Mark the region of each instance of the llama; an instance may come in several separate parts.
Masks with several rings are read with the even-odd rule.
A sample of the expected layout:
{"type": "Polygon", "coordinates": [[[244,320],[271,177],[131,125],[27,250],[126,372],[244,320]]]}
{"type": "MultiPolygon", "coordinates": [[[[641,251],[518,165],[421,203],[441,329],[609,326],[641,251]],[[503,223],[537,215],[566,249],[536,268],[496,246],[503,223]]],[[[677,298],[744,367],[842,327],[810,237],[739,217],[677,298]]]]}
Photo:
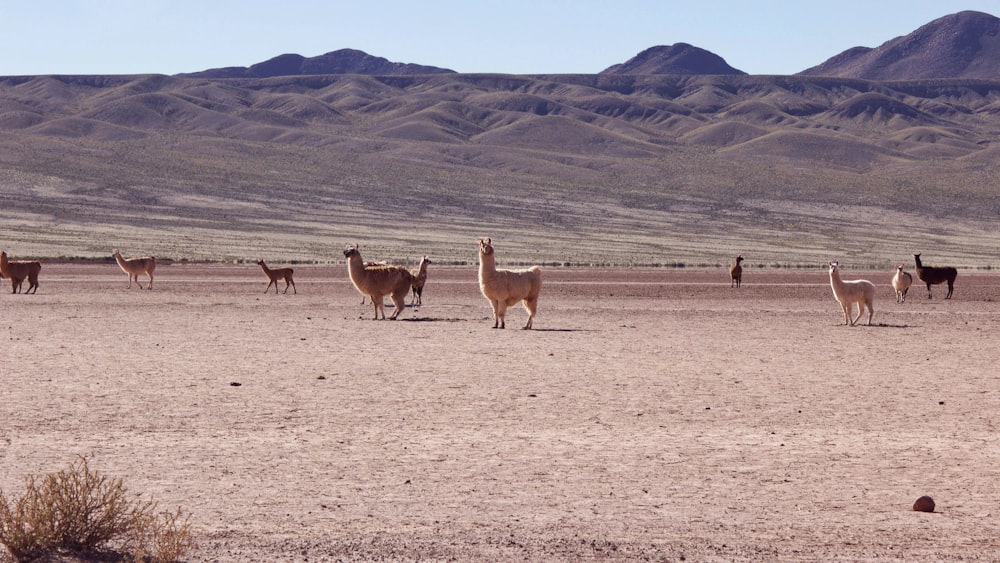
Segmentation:
{"type": "Polygon", "coordinates": [[[860,318],[866,306],[869,313],[867,325],[871,325],[874,310],[873,303],[876,290],[874,284],[867,280],[842,280],[839,273],[839,262],[835,260],[829,263],[829,274],[832,289],[835,297],[842,307],[845,317],[845,325],[854,326],[860,318]],[[851,319],[854,303],[858,303],[858,316],[851,319]]]}
{"type": "Polygon", "coordinates": [[[427,279],[427,266],[432,263],[430,259],[425,254],[421,260],[418,269],[410,273],[414,276],[412,284],[413,299],[412,304],[417,306],[422,305],[422,292],[427,279]]]}
{"type": "MultiPolygon", "coordinates": [[[[379,266],[386,265],[388,264],[384,261],[380,262],[368,261],[369,262],[365,262],[365,266],[379,266]]],[[[362,295],[361,305],[364,305],[366,302],[366,296],[362,295]]],[[[357,244],[354,245],[357,246],[357,244]]]]}
{"type": "Polygon", "coordinates": [[[907,292],[912,283],[912,276],[910,273],[903,271],[904,264],[898,264],[896,267],[896,271],[892,278],[891,283],[896,295],[896,299],[897,303],[904,303],[907,292]]]}
{"type": "Polygon", "coordinates": [[[129,284],[127,289],[131,288],[133,279],[140,289],[144,289],[138,279],[139,274],[145,273],[149,279],[147,289],[152,289],[153,281],[153,275],[156,265],[155,257],[149,256],[140,258],[124,259],[118,249],[113,249],[113,256],[123,272],[127,274],[129,278],[129,284]]]}
{"type": "Polygon", "coordinates": [[[29,288],[23,292],[26,294],[37,292],[38,285],[38,277],[41,267],[41,263],[37,261],[9,261],[6,251],[0,251],[0,278],[5,277],[11,280],[12,293],[20,293],[25,277],[29,282],[29,288]]]}
{"type": "Polygon", "coordinates": [[[917,278],[926,284],[928,295],[928,299],[932,299],[931,289],[931,285],[947,282],[948,291],[944,299],[948,299],[952,298],[954,282],[957,276],[957,269],[953,267],[939,267],[923,266],[920,258],[920,254],[914,254],[917,278]]]}
{"type": "Polygon", "coordinates": [[[742,270],[741,262],[745,259],[740,255],[735,258],[734,263],[730,266],[729,270],[731,277],[731,288],[734,287],[739,288],[741,284],[742,270]]]}
{"type": "Polygon", "coordinates": [[[379,311],[385,320],[383,297],[389,295],[395,307],[393,314],[388,318],[395,321],[399,314],[405,307],[405,298],[412,286],[414,276],[403,266],[385,265],[367,266],[362,259],[358,245],[346,247],[344,254],[347,259],[349,277],[355,287],[361,294],[369,297],[375,309],[375,315],[374,320],[379,320],[379,311]]]}
{"type": "Polygon", "coordinates": [[[293,278],[293,269],[289,267],[272,269],[267,266],[261,257],[257,263],[262,269],[265,274],[270,280],[268,285],[265,290],[266,294],[273,283],[276,295],[278,292],[278,280],[281,279],[285,282],[286,286],[283,293],[286,294],[290,284],[294,293],[297,294],[297,290],[293,278]]]}
{"type": "Polygon", "coordinates": [[[533,266],[526,270],[496,270],[494,251],[490,238],[479,240],[479,281],[481,292],[490,303],[493,310],[494,328],[505,329],[505,316],[507,308],[521,301],[529,316],[523,329],[531,329],[537,308],[537,303],[542,283],[540,266],[533,266]]]}

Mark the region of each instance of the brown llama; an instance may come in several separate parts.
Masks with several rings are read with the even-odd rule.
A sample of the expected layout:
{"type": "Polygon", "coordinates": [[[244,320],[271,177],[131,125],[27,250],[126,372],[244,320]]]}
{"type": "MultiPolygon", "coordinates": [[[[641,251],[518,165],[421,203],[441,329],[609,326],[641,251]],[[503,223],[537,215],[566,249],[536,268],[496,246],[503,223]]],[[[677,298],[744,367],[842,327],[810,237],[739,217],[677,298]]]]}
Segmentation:
{"type": "Polygon", "coordinates": [[[741,284],[742,272],[741,262],[745,259],[740,255],[735,258],[734,263],[730,266],[729,270],[731,277],[731,288],[734,287],[739,288],[741,284]]]}
{"type": "Polygon", "coordinates": [[[944,299],[950,299],[952,296],[954,283],[957,276],[957,269],[953,267],[939,267],[923,266],[920,257],[920,253],[914,255],[917,276],[919,280],[925,283],[928,291],[928,299],[932,299],[931,289],[931,285],[947,282],[948,291],[944,299]]]}
{"type": "Polygon", "coordinates": [[[24,293],[37,293],[38,284],[38,277],[41,267],[41,263],[37,261],[9,261],[6,251],[0,251],[0,277],[5,277],[11,280],[12,293],[20,293],[24,279],[28,279],[29,283],[29,287],[24,293]]]}

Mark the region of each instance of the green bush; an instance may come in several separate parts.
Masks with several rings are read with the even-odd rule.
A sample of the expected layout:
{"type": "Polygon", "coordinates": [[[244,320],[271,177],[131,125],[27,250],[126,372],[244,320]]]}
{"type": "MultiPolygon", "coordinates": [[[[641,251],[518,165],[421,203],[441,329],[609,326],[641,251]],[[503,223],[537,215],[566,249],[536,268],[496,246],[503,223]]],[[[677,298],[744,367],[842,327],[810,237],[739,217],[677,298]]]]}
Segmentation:
{"type": "Polygon", "coordinates": [[[15,561],[27,561],[57,554],[83,554],[116,553],[126,560],[165,562],[176,561],[193,548],[189,524],[179,508],[175,513],[157,511],[156,502],[131,501],[121,479],[112,479],[90,471],[86,457],[81,457],[67,469],[40,477],[30,476],[26,478],[24,495],[11,500],[0,490],[0,541],[15,561]]]}

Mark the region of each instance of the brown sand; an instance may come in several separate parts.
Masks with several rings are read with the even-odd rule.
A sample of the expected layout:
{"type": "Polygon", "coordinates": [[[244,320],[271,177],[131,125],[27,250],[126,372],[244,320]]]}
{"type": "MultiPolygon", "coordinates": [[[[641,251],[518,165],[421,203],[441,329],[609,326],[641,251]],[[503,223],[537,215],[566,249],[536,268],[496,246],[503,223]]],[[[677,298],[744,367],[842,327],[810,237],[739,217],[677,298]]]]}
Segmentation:
{"type": "MultiPolygon", "coordinates": [[[[615,271],[547,269],[534,331],[517,330],[527,317],[519,306],[508,314],[508,330],[494,330],[472,268],[431,268],[422,308],[407,308],[399,321],[373,322],[342,268],[296,267],[297,295],[263,294],[267,280],[256,266],[160,265],[154,291],[126,290],[127,280],[115,265],[44,265],[37,296],[0,294],[3,340],[0,380],[0,487],[10,495],[20,492],[24,476],[63,469],[79,455],[91,456],[90,467],[123,478],[129,489],[190,513],[199,545],[191,561],[468,560],[947,560],[990,559],[1000,553],[1000,377],[1000,275],[961,273],[951,301],[938,286],[933,301],[916,285],[903,306],[895,303],[888,283],[891,271],[864,274],[879,285],[874,326],[845,327],[824,271],[746,270],[742,290],[730,289],[727,271],[659,270],[615,271]],[[937,501],[936,513],[913,512],[913,500],[927,493],[937,501]]],[[[845,266],[844,278],[860,277],[845,266]]]]}

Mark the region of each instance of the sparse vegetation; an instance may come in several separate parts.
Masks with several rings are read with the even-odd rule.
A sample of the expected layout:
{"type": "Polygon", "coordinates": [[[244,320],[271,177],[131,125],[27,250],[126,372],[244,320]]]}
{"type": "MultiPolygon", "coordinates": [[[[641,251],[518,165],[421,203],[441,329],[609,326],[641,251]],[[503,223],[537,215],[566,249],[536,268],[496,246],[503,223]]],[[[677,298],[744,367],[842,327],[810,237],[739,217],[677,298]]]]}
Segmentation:
{"type": "Polygon", "coordinates": [[[128,492],[121,479],[108,477],[91,470],[86,457],[81,456],[66,469],[39,477],[32,475],[26,477],[24,494],[13,499],[0,490],[0,542],[14,561],[29,561],[60,554],[92,555],[113,553],[128,561],[174,562],[179,560],[194,547],[187,518],[179,507],[176,512],[160,511],[156,502],[137,500],[128,492]]]}

